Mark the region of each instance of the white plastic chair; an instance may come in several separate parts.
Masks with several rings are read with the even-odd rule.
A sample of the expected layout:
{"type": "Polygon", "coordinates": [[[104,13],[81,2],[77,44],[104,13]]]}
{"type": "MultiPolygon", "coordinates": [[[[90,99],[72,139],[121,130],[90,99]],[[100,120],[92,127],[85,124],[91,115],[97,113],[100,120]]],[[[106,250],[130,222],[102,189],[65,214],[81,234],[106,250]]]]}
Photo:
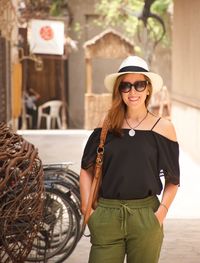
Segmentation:
{"type": "Polygon", "coordinates": [[[32,127],[32,116],[31,115],[26,113],[26,120],[29,128],[31,129],[32,127]]]}
{"type": "Polygon", "coordinates": [[[63,104],[62,101],[58,100],[50,100],[52,101],[47,101],[47,102],[43,104],[38,107],[38,115],[37,128],[39,129],[40,127],[42,118],[45,118],[46,122],[46,125],[47,129],[56,128],[56,122],[58,126],[58,128],[61,128],[61,124],[60,111],[62,104],[63,104]],[[45,108],[46,109],[49,108],[49,113],[44,112],[45,108]]]}

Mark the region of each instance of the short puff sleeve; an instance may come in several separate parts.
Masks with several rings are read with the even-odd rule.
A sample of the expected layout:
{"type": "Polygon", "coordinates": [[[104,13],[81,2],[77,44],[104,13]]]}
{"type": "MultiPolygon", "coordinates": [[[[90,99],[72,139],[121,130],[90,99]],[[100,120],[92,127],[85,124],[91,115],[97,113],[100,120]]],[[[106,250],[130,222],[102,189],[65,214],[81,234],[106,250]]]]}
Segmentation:
{"type": "Polygon", "coordinates": [[[91,166],[95,164],[97,153],[97,147],[99,146],[100,140],[100,134],[101,130],[100,128],[96,128],[91,134],[90,137],[89,137],[85,147],[84,150],[81,162],[81,168],[86,170],[91,167],[91,166]]]}
{"type": "Polygon", "coordinates": [[[180,185],[180,178],[179,157],[179,146],[178,142],[173,141],[161,135],[155,133],[155,138],[157,143],[158,149],[158,165],[160,173],[160,176],[164,176],[167,183],[171,183],[176,185],[180,185]]]}

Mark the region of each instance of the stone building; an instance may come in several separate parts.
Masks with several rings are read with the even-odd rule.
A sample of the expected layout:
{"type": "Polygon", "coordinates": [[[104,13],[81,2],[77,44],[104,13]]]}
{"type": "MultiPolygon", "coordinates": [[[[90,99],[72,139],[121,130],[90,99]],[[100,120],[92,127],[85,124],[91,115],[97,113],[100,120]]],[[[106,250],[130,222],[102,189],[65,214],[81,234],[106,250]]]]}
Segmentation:
{"type": "Polygon", "coordinates": [[[173,118],[177,128],[178,136],[183,146],[200,161],[200,118],[200,88],[199,84],[200,80],[200,76],[199,72],[200,66],[200,31],[199,27],[200,23],[200,0],[195,0],[191,1],[187,0],[174,0],[173,36],[172,55],[172,90],[171,94],[173,101],[173,118]]]}

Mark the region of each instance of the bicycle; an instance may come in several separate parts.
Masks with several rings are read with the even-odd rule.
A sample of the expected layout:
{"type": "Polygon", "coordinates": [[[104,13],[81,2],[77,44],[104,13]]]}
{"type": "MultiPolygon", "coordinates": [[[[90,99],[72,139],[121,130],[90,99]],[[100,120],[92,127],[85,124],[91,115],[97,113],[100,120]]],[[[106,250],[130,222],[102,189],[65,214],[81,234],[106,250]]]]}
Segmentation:
{"type": "Polygon", "coordinates": [[[61,263],[73,252],[84,231],[82,227],[82,216],[80,210],[79,176],[79,175],[68,167],[73,163],[68,162],[66,163],[58,163],[43,165],[44,175],[45,197],[43,215],[38,234],[34,241],[31,252],[28,256],[26,262],[48,262],[61,263]]]}

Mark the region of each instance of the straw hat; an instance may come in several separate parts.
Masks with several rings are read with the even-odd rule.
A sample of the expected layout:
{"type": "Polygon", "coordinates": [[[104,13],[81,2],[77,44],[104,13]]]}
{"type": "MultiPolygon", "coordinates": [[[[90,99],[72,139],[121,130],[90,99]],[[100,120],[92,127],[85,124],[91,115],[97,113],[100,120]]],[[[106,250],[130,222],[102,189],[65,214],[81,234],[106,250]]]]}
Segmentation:
{"type": "Polygon", "coordinates": [[[137,56],[129,56],[122,62],[117,73],[114,73],[106,76],[104,82],[105,86],[108,90],[108,91],[112,92],[116,79],[121,75],[129,73],[134,73],[146,75],[151,81],[151,82],[153,89],[153,93],[155,93],[159,91],[162,88],[163,84],[163,80],[161,76],[157,74],[150,71],[146,62],[146,61],[141,58],[137,56]]]}

